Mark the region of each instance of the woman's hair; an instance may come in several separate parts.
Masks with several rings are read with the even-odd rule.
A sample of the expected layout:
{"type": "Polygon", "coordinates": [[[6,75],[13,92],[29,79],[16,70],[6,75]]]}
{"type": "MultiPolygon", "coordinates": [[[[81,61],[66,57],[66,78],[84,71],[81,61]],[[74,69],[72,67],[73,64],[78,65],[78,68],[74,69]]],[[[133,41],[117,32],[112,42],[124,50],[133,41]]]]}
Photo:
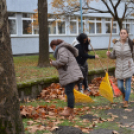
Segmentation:
{"type": "MultiPolygon", "coordinates": [[[[128,35],[128,43],[130,47],[132,54],[133,52],[133,47],[134,43],[129,37],[128,35]]],[[[128,33],[126,34],[129,34],[128,30],[125,28],[123,28],[119,31],[122,32],[120,31],[124,30],[128,33]]]]}
{"type": "Polygon", "coordinates": [[[63,40],[59,39],[55,40],[57,39],[55,39],[51,41],[50,45],[51,49],[53,46],[57,46],[63,42],[65,42],[63,40]]]}

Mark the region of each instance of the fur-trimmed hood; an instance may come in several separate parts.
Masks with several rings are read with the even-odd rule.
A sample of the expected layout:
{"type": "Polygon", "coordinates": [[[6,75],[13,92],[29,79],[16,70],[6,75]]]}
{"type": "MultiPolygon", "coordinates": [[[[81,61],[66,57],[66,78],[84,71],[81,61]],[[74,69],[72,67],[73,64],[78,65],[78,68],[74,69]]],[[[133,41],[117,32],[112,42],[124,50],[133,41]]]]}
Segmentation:
{"type": "Polygon", "coordinates": [[[64,47],[68,49],[74,56],[75,57],[79,56],[78,55],[78,50],[76,48],[65,42],[62,42],[61,44],[57,46],[55,51],[54,54],[55,59],[57,57],[58,49],[62,47],[64,47]]]}

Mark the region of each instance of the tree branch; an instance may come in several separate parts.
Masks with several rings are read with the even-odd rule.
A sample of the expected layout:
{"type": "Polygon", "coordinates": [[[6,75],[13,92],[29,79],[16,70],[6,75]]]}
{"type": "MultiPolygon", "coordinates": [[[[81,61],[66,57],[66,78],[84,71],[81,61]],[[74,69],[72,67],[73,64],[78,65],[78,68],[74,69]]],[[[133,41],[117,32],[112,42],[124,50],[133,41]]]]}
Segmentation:
{"type": "MultiPolygon", "coordinates": [[[[109,13],[109,11],[105,11],[94,8],[90,7],[86,8],[82,8],[85,10],[87,10],[87,9],[97,11],[99,13],[109,13]]],[[[92,12],[93,12],[94,11],[92,11],[92,12]]]]}
{"type": "Polygon", "coordinates": [[[118,0],[118,1],[115,6],[115,8],[117,8],[121,1],[122,0],[118,0]]]}
{"type": "Polygon", "coordinates": [[[112,0],[109,0],[114,10],[114,8],[115,8],[113,4],[112,0]]]}
{"type": "Polygon", "coordinates": [[[123,20],[125,17],[125,16],[127,9],[127,5],[125,3],[125,8],[122,18],[123,20]]]}
{"type": "Polygon", "coordinates": [[[105,0],[101,0],[105,5],[107,8],[109,12],[110,14],[111,12],[111,14],[114,18],[114,14],[109,7],[105,0]]]}

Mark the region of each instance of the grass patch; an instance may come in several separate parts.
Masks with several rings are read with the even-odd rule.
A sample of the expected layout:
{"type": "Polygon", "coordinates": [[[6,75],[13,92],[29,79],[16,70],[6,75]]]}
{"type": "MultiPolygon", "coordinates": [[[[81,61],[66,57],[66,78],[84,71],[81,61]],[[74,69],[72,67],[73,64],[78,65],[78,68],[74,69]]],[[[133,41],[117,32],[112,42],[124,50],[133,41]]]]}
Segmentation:
{"type": "MultiPolygon", "coordinates": [[[[33,80],[37,78],[52,77],[58,76],[58,72],[57,71],[54,67],[50,67],[42,68],[37,67],[38,61],[38,55],[34,56],[25,56],[13,57],[15,69],[17,82],[24,82],[28,80],[33,80]]],[[[101,69],[101,67],[98,59],[89,59],[88,62],[89,70],[94,70],[101,69]]],[[[107,67],[107,63],[106,52],[108,50],[99,50],[101,51],[97,51],[95,52],[99,55],[104,66],[105,67],[107,67]]],[[[114,60],[111,60],[110,58],[109,63],[109,67],[111,67],[115,66],[115,64],[114,60]]],[[[50,54],[50,58],[54,60],[53,56],[54,55],[50,54]]],[[[92,51],[88,54],[93,55],[94,55],[93,51],[92,51]]]]}
{"type": "Polygon", "coordinates": [[[97,127],[94,129],[101,129],[99,128],[109,129],[118,130],[119,128],[117,124],[118,123],[112,122],[105,122],[97,124],[97,127]]]}
{"type": "Polygon", "coordinates": [[[20,103],[20,106],[25,105],[26,106],[30,106],[30,105],[34,107],[36,107],[40,105],[41,106],[48,105],[46,106],[54,105],[57,107],[55,108],[61,107],[62,107],[62,108],[66,106],[66,102],[59,100],[53,100],[49,103],[50,102],[46,102],[43,100],[35,100],[37,101],[23,103],[20,103]]]}

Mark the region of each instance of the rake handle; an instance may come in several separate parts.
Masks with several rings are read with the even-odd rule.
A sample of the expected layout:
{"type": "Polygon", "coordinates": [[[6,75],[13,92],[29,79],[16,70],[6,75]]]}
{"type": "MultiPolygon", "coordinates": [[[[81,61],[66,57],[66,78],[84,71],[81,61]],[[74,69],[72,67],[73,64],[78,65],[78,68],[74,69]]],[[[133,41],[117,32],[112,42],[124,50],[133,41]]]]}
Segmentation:
{"type": "MultiPolygon", "coordinates": [[[[102,68],[106,73],[106,70],[104,68],[100,59],[100,57],[98,58],[102,68]]],[[[96,54],[96,53],[92,45],[90,44],[91,47],[94,52],[95,56],[96,54]]]]}
{"type": "MultiPolygon", "coordinates": [[[[114,18],[112,18],[112,25],[110,35],[109,40],[108,51],[109,51],[111,44],[112,34],[113,26],[113,22],[114,18]]],[[[107,56],[107,71],[108,73],[108,68],[109,58],[107,56]]]]}

